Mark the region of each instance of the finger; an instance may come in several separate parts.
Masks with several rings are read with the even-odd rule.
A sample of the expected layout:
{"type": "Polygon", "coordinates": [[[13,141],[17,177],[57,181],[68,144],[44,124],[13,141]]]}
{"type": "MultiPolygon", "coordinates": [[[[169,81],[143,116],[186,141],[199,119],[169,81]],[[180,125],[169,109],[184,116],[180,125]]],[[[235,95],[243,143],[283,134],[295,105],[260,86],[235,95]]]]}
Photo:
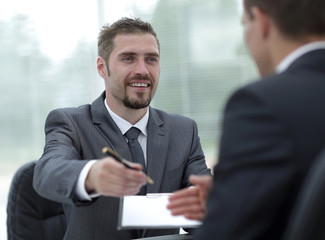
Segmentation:
{"type": "Polygon", "coordinates": [[[212,176],[207,175],[203,176],[197,176],[192,175],[189,179],[191,183],[198,187],[199,190],[198,190],[200,197],[204,199],[205,198],[208,196],[213,183],[212,184],[213,180],[212,176]]]}
{"type": "Polygon", "coordinates": [[[140,189],[144,184],[145,186],[146,182],[145,178],[134,178],[136,179],[124,177],[120,177],[116,180],[118,181],[112,181],[111,183],[115,189],[116,189],[123,194],[127,194],[131,192],[132,193],[138,191],[134,189],[140,189]]]}
{"type": "Polygon", "coordinates": [[[190,206],[185,206],[174,209],[171,209],[172,216],[173,215],[184,215],[184,216],[188,214],[194,214],[192,215],[198,214],[204,212],[204,211],[201,207],[200,205],[194,204],[190,206]]]}
{"type": "Polygon", "coordinates": [[[131,188],[121,189],[116,189],[114,193],[115,196],[118,197],[122,197],[128,195],[133,195],[137,194],[140,190],[140,187],[135,187],[131,188]]]}
{"type": "Polygon", "coordinates": [[[197,208],[191,206],[197,205],[201,206],[199,199],[196,197],[188,197],[186,198],[182,198],[173,200],[168,203],[167,208],[170,209],[186,209],[197,208]]]}
{"type": "Polygon", "coordinates": [[[200,212],[198,213],[190,213],[184,214],[184,217],[191,220],[203,221],[205,217],[205,213],[204,212],[200,212]]]}
{"type": "Polygon", "coordinates": [[[119,162],[115,161],[115,163],[112,163],[108,169],[107,167],[107,172],[114,177],[114,180],[118,182],[122,180],[120,179],[125,179],[131,183],[142,184],[146,183],[146,174],[141,171],[140,171],[142,167],[141,164],[138,164],[129,162],[127,163],[131,163],[130,165],[136,169],[132,169],[128,168],[123,164],[119,162]]]}
{"type": "Polygon", "coordinates": [[[200,204],[190,204],[192,205],[188,205],[178,206],[180,207],[169,209],[171,210],[171,214],[175,216],[180,215],[196,215],[204,213],[204,209],[202,208],[200,204]]]}
{"type": "Polygon", "coordinates": [[[171,201],[176,199],[185,198],[198,195],[198,189],[194,186],[192,186],[181,190],[179,190],[173,193],[169,198],[170,202],[171,201]]]}
{"type": "Polygon", "coordinates": [[[138,184],[137,185],[133,184],[129,185],[130,184],[125,185],[121,183],[118,183],[114,184],[107,184],[104,189],[102,194],[111,196],[120,197],[127,195],[131,195],[135,194],[139,192],[142,185],[138,184]]]}
{"type": "Polygon", "coordinates": [[[135,170],[127,169],[126,170],[123,174],[123,177],[131,184],[138,184],[145,185],[147,182],[146,178],[146,174],[144,172],[135,170]]]}
{"type": "Polygon", "coordinates": [[[189,178],[189,181],[194,185],[207,186],[211,184],[212,180],[212,176],[208,175],[202,175],[204,176],[200,175],[202,176],[191,175],[189,178]]]}
{"type": "Polygon", "coordinates": [[[98,192],[102,193],[105,195],[109,195],[111,194],[115,196],[118,195],[118,196],[123,195],[136,193],[140,187],[146,184],[145,174],[139,171],[132,170],[127,168],[123,165],[118,163],[119,164],[113,164],[108,168],[104,169],[99,175],[99,188],[98,192]]]}
{"type": "Polygon", "coordinates": [[[132,162],[125,160],[124,160],[129,166],[137,170],[142,171],[143,168],[141,164],[132,162]]]}
{"type": "Polygon", "coordinates": [[[125,161],[127,165],[131,167],[131,169],[127,167],[123,164],[118,162],[119,166],[120,167],[116,169],[115,172],[117,174],[121,177],[125,178],[132,182],[134,182],[138,184],[145,184],[146,182],[146,175],[143,171],[142,173],[142,165],[138,163],[135,163],[124,160],[125,161]]]}
{"type": "MultiPolygon", "coordinates": [[[[103,164],[103,168],[104,168],[109,171],[110,170],[112,170],[118,168],[120,169],[125,168],[129,169],[130,168],[126,167],[124,163],[117,161],[114,158],[110,157],[106,157],[102,159],[101,163],[103,164]]],[[[126,163],[126,164],[135,170],[141,171],[142,169],[142,165],[138,163],[135,163],[125,160],[122,161],[126,163]]]]}

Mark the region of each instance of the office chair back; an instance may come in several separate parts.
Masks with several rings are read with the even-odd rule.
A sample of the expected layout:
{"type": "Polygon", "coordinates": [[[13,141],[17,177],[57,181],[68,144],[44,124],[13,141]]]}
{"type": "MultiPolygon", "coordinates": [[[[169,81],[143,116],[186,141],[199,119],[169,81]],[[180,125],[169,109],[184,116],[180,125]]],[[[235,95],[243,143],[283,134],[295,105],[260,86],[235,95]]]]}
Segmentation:
{"type": "Polygon", "coordinates": [[[7,228],[8,240],[18,240],[22,239],[27,240],[62,240],[66,229],[66,222],[62,205],[42,197],[36,193],[32,186],[34,166],[35,166],[36,162],[29,162],[18,169],[12,180],[8,197],[7,212],[7,228]]]}
{"type": "Polygon", "coordinates": [[[283,240],[325,240],[325,151],[323,151],[316,160],[312,166],[305,180],[300,193],[289,222],[287,230],[284,236],[283,240]]]}

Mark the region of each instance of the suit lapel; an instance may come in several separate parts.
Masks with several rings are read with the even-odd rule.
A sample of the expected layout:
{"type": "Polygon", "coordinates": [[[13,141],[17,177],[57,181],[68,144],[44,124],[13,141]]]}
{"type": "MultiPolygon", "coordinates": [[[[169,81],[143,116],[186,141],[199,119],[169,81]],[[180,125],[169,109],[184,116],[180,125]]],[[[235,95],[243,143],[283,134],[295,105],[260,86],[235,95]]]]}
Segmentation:
{"type": "MultiPolygon", "coordinates": [[[[155,109],[150,108],[150,112],[148,124],[147,149],[147,174],[154,180],[154,184],[147,184],[147,192],[159,192],[165,167],[166,159],[167,159],[168,131],[163,122],[160,118],[155,109]]],[[[104,104],[105,91],[101,96],[92,103],[91,111],[93,123],[98,131],[105,140],[105,144],[117,152],[124,158],[128,160],[132,159],[131,153],[123,135],[109,114],[104,104]]]]}
{"type": "Polygon", "coordinates": [[[168,131],[163,122],[158,115],[155,109],[150,108],[150,114],[148,123],[147,152],[147,174],[154,180],[154,184],[147,184],[147,192],[152,193],[159,192],[162,180],[166,162],[167,157],[168,131]]]}
{"type": "Polygon", "coordinates": [[[92,103],[91,110],[93,122],[96,128],[103,137],[108,144],[102,147],[108,146],[120,154],[123,158],[128,159],[132,159],[127,143],[124,138],[120,130],[111,117],[108,112],[104,104],[105,92],[103,92],[101,96],[92,103]]]}

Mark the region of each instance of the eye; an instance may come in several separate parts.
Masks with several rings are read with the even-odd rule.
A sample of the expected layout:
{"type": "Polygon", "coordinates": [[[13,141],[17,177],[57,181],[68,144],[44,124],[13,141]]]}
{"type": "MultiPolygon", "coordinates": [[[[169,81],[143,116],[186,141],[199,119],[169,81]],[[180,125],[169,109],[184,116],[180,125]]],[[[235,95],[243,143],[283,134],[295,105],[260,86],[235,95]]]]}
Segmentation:
{"type": "Polygon", "coordinates": [[[130,62],[134,60],[134,58],[130,56],[127,56],[121,59],[123,60],[121,61],[130,62]]]}
{"type": "Polygon", "coordinates": [[[150,57],[146,60],[149,62],[154,63],[158,62],[158,58],[156,57],[150,57]]]}

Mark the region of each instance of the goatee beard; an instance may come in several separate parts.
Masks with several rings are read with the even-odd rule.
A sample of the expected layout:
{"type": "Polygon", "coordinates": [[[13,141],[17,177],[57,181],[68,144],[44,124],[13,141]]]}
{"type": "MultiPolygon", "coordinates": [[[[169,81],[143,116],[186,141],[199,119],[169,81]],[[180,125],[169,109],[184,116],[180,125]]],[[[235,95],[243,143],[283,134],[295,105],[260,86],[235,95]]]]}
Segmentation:
{"type": "Polygon", "coordinates": [[[127,107],[133,109],[141,109],[146,107],[149,106],[150,102],[151,102],[151,98],[149,98],[143,101],[136,100],[128,97],[125,97],[123,100],[123,104],[127,107]]]}
{"type": "MultiPolygon", "coordinates": [[[[123,104],[127,107],[133,109],[141,109],[146,107],[149,106],[150,102],[151,102],[151,98],[150,95],[147,99],[143,99],[140,97],[142,97],[140,93],[139,95],[139,100],[135,98],[133,98],[126,96],[125,97],[123,100],[123,104]]],[[[146,75],[136,75],[131,78],[128,79],[128,81],[137,80],[149,80],[151,83],[152,85],[152,80],[150,76],[146,75]]]]}

